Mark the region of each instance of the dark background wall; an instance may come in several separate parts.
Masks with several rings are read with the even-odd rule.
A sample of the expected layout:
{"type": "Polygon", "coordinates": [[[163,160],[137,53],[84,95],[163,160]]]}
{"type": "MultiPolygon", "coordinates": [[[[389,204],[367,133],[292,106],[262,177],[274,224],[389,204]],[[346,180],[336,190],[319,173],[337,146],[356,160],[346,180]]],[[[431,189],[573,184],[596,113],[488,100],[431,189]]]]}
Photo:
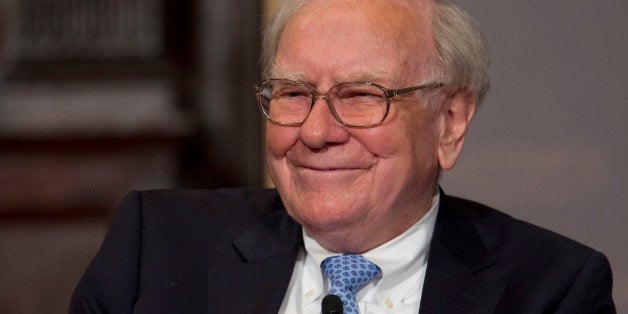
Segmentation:
{"type": "Polygon", "coordinates": [[[461,0],[462,5],[469,10],[482,27],[491,46],[493,86],[471,129],[461,161],[452,172],[445,174],[443,185],[446,191],[490,204],[517,217],[554,230],[604,252],[609,258],[614,271],[615,282],[614,293],[619,313],[628,312],[628,189],[628,92],[628,28],[626,22],[628,3],[620,0],[590,1],[586,0],[524,1],[507,0],[497,1],[461,0]]]}
{"type": "Polygon", "coordinates": [[[261,186],[263,177],[261,150],[261,121],[252,92],[252,86],[259,80],[258,69],[259,32],[261,3],[248,0],[180,0],[2,0],[0,6],[0,274],[0,313],[66,313],[71,291],[99,246],[113,211],[124,194],[131,190],[175,187],[208,188],[227,186],[261,186]]]}

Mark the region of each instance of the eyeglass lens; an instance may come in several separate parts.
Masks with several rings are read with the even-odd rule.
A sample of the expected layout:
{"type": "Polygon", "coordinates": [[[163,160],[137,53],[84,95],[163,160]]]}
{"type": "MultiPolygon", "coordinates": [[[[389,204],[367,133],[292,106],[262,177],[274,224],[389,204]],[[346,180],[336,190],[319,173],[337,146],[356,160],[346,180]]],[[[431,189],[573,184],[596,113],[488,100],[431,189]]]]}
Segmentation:
{"type": "MultiPolygon", "coordinates": [[[[387,107],[387,99],[384,90],[376,86],[364,83],[345,83],[334,86],[326,93],[327,97],[322,96],[331,103],[331,107],[337,119],[344,124],[352,126],[368,126],[380,123],[386,115],[387,107]]],[[[313,105],[315,96],[309,88],[304,85],[289,81],[281,80],[269,80],[261,86],[259,93],[259,100],[262,111],[272,121],[286,125],[297,125],[305,121],[313,105]]]]}

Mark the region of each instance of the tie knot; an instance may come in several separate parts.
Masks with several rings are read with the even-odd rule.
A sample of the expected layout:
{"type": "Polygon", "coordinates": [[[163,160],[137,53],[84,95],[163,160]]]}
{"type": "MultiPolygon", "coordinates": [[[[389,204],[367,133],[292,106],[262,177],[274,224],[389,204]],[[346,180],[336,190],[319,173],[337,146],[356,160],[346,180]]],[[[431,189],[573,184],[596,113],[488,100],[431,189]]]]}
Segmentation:
{"type": "Polygon", "coordinates": [[[360,255],[352,255],[346,254],[334,256],[327,258],[321,263],[321,267],[331,281],[331,288],[328,294],[333,294],[338,295],[343,301],[345,313],[357,313],[356,295],[358,290],[366,285],[381,273],[381,269],[376,265],[360,255]]]}

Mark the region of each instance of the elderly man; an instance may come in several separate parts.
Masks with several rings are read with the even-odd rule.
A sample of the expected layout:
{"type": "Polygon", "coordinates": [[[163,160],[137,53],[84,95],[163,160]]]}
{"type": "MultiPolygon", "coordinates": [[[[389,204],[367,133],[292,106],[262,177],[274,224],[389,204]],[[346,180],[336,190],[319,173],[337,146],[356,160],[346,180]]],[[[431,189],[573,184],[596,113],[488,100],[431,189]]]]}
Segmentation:
{"type": "Polygon", "coordinates": [[[480,204],[445,195],[438,187],[439,172],[453,168],[460,154],[468,126],[488,86],[488,58],[485,45],[473,21],[455,5],[441,1],[415,0],[287,0],[266,30],[264,45],[265,80],[255,88],[259,106],[267,118],[266,145],[267,166],[277,190],[234,189],[213,191],[149,191],[129,194],[124,201],[98,254],[74,293],[70,312],[209,313],[322,313],[363,313],[579,313],[614,313],[611,291],[612,280],[608,260],[598,252],[553,233],[512,218],[480,204]]]}

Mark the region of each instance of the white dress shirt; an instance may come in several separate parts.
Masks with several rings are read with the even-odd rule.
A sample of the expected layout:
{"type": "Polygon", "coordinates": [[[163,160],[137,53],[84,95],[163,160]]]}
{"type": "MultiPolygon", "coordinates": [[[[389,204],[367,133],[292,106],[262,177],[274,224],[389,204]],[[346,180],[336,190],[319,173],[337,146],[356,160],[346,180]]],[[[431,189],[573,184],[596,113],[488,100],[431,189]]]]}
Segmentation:
{"type": "MultiPolygon", "coordinates": [[[[384,244],[362,254],[366,258],[380,267],[383,273],[366,286],[358,291],[357,300],[360,313],[418,313],[427,263],[428,251],[434,228],[439,204],[439,193],[433,197],[432,206],[425,216],[399,236],[384,244]]],[[[330,284],[319,266],[325,258],[339,254],[328,251],[321,246],[303,230],[304,248],[299,253],[294,268],[291,280],[279,313],[288,313],[321,314],[321,301],[327,293],[330,284]]]]}

